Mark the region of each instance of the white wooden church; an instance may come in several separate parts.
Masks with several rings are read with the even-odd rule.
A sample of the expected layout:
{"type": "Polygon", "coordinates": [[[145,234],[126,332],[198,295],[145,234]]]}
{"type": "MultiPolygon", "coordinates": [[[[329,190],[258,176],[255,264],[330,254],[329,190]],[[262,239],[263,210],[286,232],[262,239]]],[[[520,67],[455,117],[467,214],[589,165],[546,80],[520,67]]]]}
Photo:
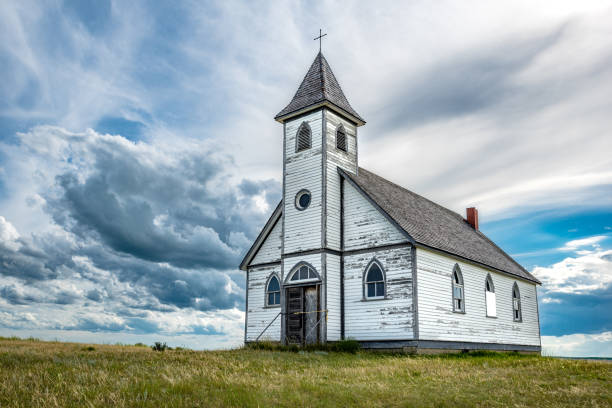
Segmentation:
{"type": "Polygon", "coordinates": [[[438,350],[509,350],[536,352],[541,350],[536,287],[539,281],[478,230],[478,210],[469,207],[466,218],[358,166],[358,128],[366,122],[350,105],[324,56],[319,52],[290,103],[274,118],[283,125],[283,197],[241,263],[241,267],[247,274],[245,342],[266,340],[300,344],[355,339],[365,348],[401,349],[422,352],[438,350]]]}

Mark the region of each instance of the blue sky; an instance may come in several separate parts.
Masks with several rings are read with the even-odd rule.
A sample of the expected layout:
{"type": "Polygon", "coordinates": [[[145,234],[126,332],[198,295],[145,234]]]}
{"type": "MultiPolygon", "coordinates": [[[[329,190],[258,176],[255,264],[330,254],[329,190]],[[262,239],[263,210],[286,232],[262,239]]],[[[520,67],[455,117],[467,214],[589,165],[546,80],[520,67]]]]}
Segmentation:
{"type": "Polygon", "coordinates": [[[544,352],[563,355],[612,355],[612,118],[612,2],[493,2],[412,2],[405,4],[378,2],[194,2],[26,1],[4,2],[0,8],[0,215],[0,334],[101,342],[165,342],[197,348],[231,347],[241,343],[244,313],[244,276],[236,266],[280,197],[281,127],[272,118],[290,99],[318,50],[313,39],[320,26],[328,33],[322,48],[353,107],[369,122],[360,131],[360,165],[463,214],[467,206],[479,207],[481,229],[543,282],[539,295],[544,352]]]}

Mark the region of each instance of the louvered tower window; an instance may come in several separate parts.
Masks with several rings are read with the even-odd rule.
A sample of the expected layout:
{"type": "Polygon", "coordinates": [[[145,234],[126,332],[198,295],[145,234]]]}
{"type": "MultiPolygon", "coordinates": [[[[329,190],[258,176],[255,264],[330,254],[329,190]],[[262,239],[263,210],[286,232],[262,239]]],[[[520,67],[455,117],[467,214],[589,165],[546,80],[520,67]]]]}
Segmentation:
{"type": "Polygon", "coordinates": [[[298,152],[309,149],[311,146],[311,130],[309,126],[305,121],[300,126],[297,133],[296,150],[298,152]]]}
{"type": "Polygon", "coordinates": [[[347,142],[346,133],[344,128],[343,125],[339,125],[336,131],[336,148],[343,151],[347,152],[347,142]]]}

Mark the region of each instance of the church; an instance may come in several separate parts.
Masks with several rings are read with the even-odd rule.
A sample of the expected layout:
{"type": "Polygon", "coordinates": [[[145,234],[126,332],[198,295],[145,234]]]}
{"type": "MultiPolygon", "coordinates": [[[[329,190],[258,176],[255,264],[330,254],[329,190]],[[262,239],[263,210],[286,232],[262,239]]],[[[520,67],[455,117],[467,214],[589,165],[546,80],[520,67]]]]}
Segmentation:
{"type": "Polygon", "coordinates": [[[282,198],[239,266],[246,274],[245,343],[265,340],[299,345],[356,339],[364,349],[398,349],[420,353],[460,350],[502,350],[540,353],[541,349],[540,330],[536,287],[541,283],[479,230],[477,208],[467,208],[466,218],[358,165],[358,128],[367,123],[351,106],[324,56],[319,52],[289,104],[276,115],[275,120],[282,124],[283,136],[282,198]]]}

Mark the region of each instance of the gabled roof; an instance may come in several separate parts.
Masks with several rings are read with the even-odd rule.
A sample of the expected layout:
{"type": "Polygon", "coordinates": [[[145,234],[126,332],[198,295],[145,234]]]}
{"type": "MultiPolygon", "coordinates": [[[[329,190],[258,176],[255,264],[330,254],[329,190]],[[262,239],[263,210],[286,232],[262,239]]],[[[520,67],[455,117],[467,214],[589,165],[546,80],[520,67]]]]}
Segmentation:
{"type": "Polygon", "coordinates": [[[339,173],[368,197],[398,226],[413,239],[415,243],[458,256],[539,284],[542,283],[526,270],[483,234],[469,225],[462,216],[427,199],[362,168],[358,169],[358,175],[348,173],[338,168],[339,173]]]}
{"type": "Polygon", "coordinates": [[[328,63],[320,51],[312,64],[293,98],[289,104],[275,116],[275,119],[282,122],[285,118],[306,110],[310,107],[314,107],[323,104],[327,105],[354,120],[360,125],[365,124],[365,122],[351,106],[343,92],[328,63]]]}
{"type": "Polygon", "coordinates": [[[282,199],[275,209],[258,236],[253,243],[250,249],[249,249],[241,262],[240,267],[241,270],[246,270],[247,266],[255,256],[260,247],[266,239],[269,234],[272,230],[276,223],[280,218],[282,214],[282,199]]]}

